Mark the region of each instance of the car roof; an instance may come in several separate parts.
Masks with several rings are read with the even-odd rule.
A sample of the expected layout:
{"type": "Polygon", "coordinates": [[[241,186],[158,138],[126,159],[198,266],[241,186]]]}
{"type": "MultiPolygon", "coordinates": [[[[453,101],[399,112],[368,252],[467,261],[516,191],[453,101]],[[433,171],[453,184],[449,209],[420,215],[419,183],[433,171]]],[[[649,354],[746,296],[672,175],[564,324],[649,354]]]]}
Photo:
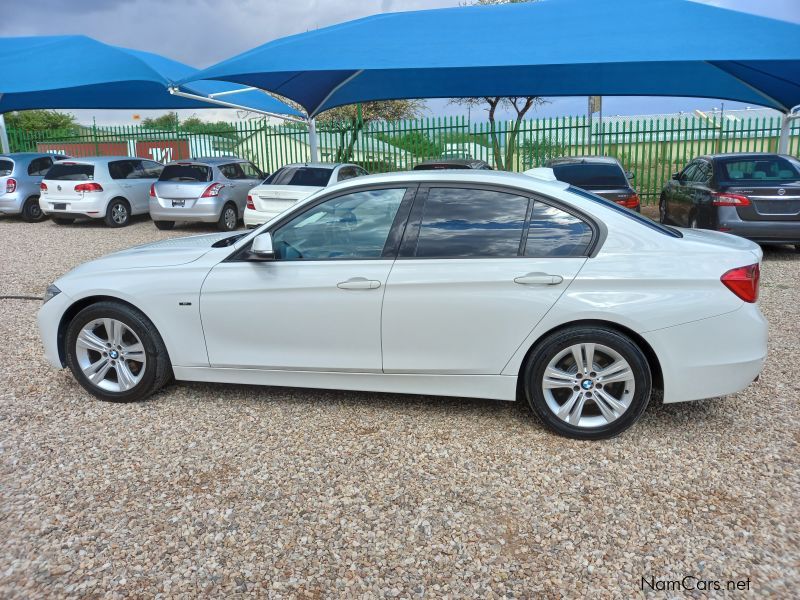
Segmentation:
{"type": "Polygon", "coordinates": [[[248,162],[247,160],[234,156],[225,156],[223,157],[199,157],[174,160],[166,164],[168,165],[185,164],[199,164],[208,166],[212,166],[225,164],[229,164],[233,162],[248,162]]]}
{"type": "Polygon", "coordinates": [[[293,167],[308,167],[315,168],[334,169],[338,167],[347,166],[359,166],[352,163],[337,163],[315,162],[300,162],[296,163],[292,163],[284,165],[280,168],[293,167]]]}
{"type": "Polygon", "coordinates": [[[548,162],[549,165],[569,164],[615,164],[619,165],[620,163],[618,159],[614,157],[604,156],[592,156],[589,155],[585,156],[579,156],[561,157],[550,159],[548,162]]]}
{"type": "Polygon", "coordinates": [[[8,153],[0,154],[0,158],[18,159],[31,158],[43,157],[50,156],[54,157],[57,156],[67,156],[66,154],[46,152],[16,152],[14,153],[8,153]]]}
{"type": "Polygon", "coordinates": [[[489,165],[486,161],[479,159],[434,159],[423,161],[416,166],[427,165],[435,165],[439,164],[444,165],[489,165]]]}
{"type": "Polygon", "coordinates": [[[523,188],[532,191],[538,190],[542,191],[553,190],[562,191],[571,187],[567,183],[556,180],[548,180],[525,174],[491,170],[474,170],[470,169],[458,170],[427,170],[394,172],[369,175],[351,179],[336,184],[337,187],[346,187],[368,185],[428,183],[472,183],[523,188]]]}
{"type": "Polygon", "coordinates": [[[695,158],[701,158],[709,160],[713,160],[735,158],[743,159],[756,158],[778,157],[785,158],[790,158],[788,156],[776,153],[764,152],[731,152],[729,153],[725,153],[707,154],[701,155],[695,158]]]}
{"type": "Polygon", "coordinates": [[[142,160],[142,158],[130,156],[104,156],[102,157],[69,157],[56,162],[63,163],[92,164],[105,164],[116,161],[125,160],[142,160]]]}

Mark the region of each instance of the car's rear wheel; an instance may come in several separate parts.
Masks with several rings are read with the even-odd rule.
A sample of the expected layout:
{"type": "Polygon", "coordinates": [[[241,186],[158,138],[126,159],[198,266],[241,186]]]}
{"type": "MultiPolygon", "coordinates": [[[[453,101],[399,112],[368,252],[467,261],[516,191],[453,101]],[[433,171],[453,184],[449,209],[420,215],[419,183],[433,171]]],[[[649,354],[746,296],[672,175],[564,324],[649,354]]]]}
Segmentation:
{"type": "Polygon", "coordinates": [[[175,221],[154,221],[156,228],[160,230],[172,230],[175,225],[175,221]]]}
{"type": "Polygon", "coordinates": [[[53,217],[52,220],[55,224],[61,225],[65,225],[72,224],[75,220],[75,218],[53,217]]]}
{"type": "Polygon", "coordinates": [[[130,206],[126,199],[119,198],[115,198],[108,205],[105,218],[105,223],[110,227],[123,227],[128,225],[130,218],[130,206]]]}
{"type": "Polygon", "coordinates": [[[88,391],[101,400],[117,402],[127,402],[141,400],[152,394],[169,381],[172,374],[169,358],[163,342],[155,327],[143,313],[126,304],[109,301],[94,304],[80,311],[68,325],[65,340],[66,362],[78,382],[88,391]]]}
{"type": "Polygon", "coordinates": [[[529,405],[545,424],[565,436],[580,439],[604,439],[618,435],[637,421],[647,406],[651,393],[651,372],[645,355],[631,339],[612,329],[587,326],[571,328],[554,333],[543,340],[528,361],[524,373],[524,389],[529,405]]]}
{"type": "Polygon", "coordinates": [[[37,195],[27,198],[23,206],[21,215],[23,220],[27,222],[38,222],[44,219],[46,215],[43,212],[39,204],[39,198],[37,195]]]}
{"type": "Polygon", "coordinates": [[[667,213],[667,207],[666,200],[662,194],[659,201],[659,222],[666,225],[668,216],[667,213]]]}
{"type": "Polygon", "coordinates": [[[689,228],[694,229],[698,229],[699,227],[698,220],[696,215],[694,215],[690,218],[689,223],[689,228]]]}
{"type": "Polygon", "coordinates": [[[233,203],[226,203],[222,210],[216,227],[221,231],[231,231],[235,230],[238,223],[238,215],[236,207],[233,203]]]}

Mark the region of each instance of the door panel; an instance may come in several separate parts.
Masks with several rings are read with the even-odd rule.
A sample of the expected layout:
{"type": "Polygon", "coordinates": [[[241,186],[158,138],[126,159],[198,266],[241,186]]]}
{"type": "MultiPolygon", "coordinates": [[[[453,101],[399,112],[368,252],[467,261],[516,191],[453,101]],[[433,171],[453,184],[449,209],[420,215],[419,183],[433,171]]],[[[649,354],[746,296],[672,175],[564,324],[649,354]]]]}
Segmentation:
{"type": "Polygon", "coordinates": [[[587,259],[583,257],[571,258],[515,258],[500,259],[399,259],[391,271],[384,296],[382,331],[385,372],[499,374],[509,359],[535,326],[566,289],[587,259]]]}
{"type": "Polygon", "coordinates": [[[380,322],[383,291],[392,260],[365,260],[361,261],[326,261],[224,262],[213,268],[203,285],[200,305],[205,337],[211,366],[251,368],[378,372],[381,368],[380,322]],[[340,288],[340,284],[358,278],[379,283],[374,287],[340,288]]]}

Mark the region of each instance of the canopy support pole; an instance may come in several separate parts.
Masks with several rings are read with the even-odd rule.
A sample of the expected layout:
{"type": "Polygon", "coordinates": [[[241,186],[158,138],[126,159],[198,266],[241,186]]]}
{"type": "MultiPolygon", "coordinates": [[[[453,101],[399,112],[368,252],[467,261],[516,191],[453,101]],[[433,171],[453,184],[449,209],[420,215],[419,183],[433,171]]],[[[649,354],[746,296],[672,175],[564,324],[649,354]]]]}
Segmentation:
{"type": "Polygon", "coordinates": [[[184,98],[195,100],[232,109],[258,113],[264,115],[281,119],[300,123],[304,123],[305,119],[288,115],[283,115],[266,111],[259,110],[249,107],[229,102],[212,97],[199,95],[185,92],[175,87],[168,88],[170,94],[184,98]]]}
{"type": "Polygon", "coordinates": [[[793,120],[800,118],[800,105],[793,108],[790,112],[783,115],[782,120],[778,149],[778,154],[789,154],[789,144],[792,125],[793,120]]]}
{"type": "Polygon", "coordinates": [[[315,119],[310,117],[308,120],[309,137],[310,153],[310,158],[311,162],[319,162],[319,158],[318,135],[317,135],[315,119]]]}
{"type": "MultiPolygon", "coordinates": [[[[5,153],[10,153],[10,146],[6,127],[3,113],[0,113],[0,152],[5,153]]],[[[2,95],[0,93],[0,98],[2,95]]]]}

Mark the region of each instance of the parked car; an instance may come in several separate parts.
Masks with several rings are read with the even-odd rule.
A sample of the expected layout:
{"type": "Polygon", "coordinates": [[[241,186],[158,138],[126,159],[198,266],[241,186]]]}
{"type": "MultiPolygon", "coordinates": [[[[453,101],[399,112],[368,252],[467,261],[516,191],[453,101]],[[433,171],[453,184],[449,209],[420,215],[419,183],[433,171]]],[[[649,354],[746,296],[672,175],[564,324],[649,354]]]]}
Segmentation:
{"type": "Polygon", "coordinates": [[[54,161],[69,158],[65,155],[40,153],[13,153],[0,155],[0,214],[20,214],[23,219],[28,222],[35,222],[46,218],[39,205],[40,185],[43,177],[54,161]]]}
{"type": "Polygon", "coordinates": [[[454,169],[465,169],[492,170],[492,168],[486,161],[475,159],[438,159],[425,161],[415,166],[412,170],[431,170],[454,169]]]}
{"type": "Polygon", "coordinates": [[[244,211],[249,190],[266,176],[249,161],[231,157],[217,158],[200,158],[170,162],[165,168],[158,180],[150,189],[150,214],[157,228],[164,230],[172,229],[176,221],[216,223],[220,231],[231,231],[236,229],[244,211]]]}
{"type": "Polygon", "coordinates": [[[757,304],[761,248],[748,240],[715,232],[672,229],[569,184],[525,175],[488,171],[459,172],[423,171],[355,178],[318,192],[254,231],[173,239],[115,253],[78,267],[49,286],[38,319],[47,359],[56,368],[68,366],[82,387],[103,400],[130,401],[145,398],[174,378],[184,380],[343,389],[515,400],[521,392],[542,421],[561,433],[578,438],[604,438],[620,433],[641,417],[655,387],[663,390],[663,402],[679,402],[732,394],[746,387],[761,371],[767,348],[767,325],[757,304]]]}
{"type": "Polygon", "coordinates": [[[641,208],[640,198],[630,182],[633,177],[632,173],[626,171],[616,158],[601,156],[578,156],[557,158],[547,161],[546,166],[552,168],[557,179],[601,196],[627,208],[640,212],[641,208]]]}
{"type": "Polygon", "coordinates": [[[244,215],[244,223],[246,227],[253,228],[265,223],[306,197],[326,187],[345,180],[367,175],[367,171],[358,165],[347,163],[298,163],[287,165],[277,170],[261,184],[251,190],[247,198],[247,205],[244,215]]]}
{"type": "Polygon", "coordinates": [[[128,225],[131,215],[148,214],[148,190],[159,175],[164,165],[158,162],[132,157],[94,157],[58,161],[48,170],[40,186],[41,193],[39,201],[42,212],[50,216],[55,223],[60,225],[73,223],[77,218],[102,218],[109,227],[120,227],[128,225]]]}
{"type": "Polygon", "coordinates": [[[692,228],[712,229],[741,236],[760,243],[793,244],[800,251],[800,161],[792,157],[768,153],[732,153],[700,156],[691,161],[682,171],[674,174],[663,189],[659,205],[661,222],[692,228]]]}

